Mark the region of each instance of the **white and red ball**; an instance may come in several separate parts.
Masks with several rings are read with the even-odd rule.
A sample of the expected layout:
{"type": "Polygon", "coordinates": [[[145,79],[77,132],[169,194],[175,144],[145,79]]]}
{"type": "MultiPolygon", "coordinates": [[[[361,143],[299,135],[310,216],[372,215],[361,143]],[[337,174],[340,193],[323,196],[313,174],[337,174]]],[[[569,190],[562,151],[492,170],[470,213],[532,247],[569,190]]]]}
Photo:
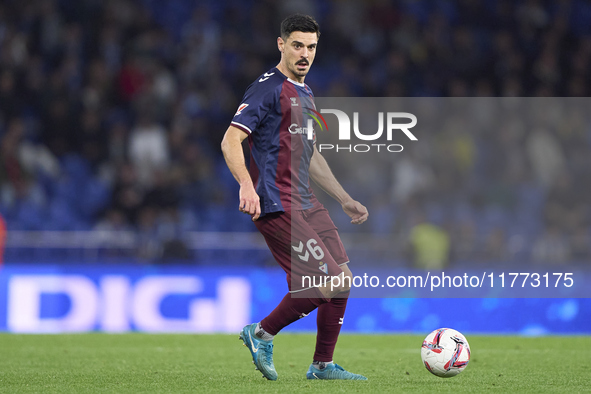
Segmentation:
{"type": "Polygon", "coordinates": [[[447,328],[440,328],[430,333],[423,342],[421,350],[421,358],[426,368],[433,374],[440,377],[454,377],[465,369],[470,359],[470,348],[468,342],[463,334],[455,330],[447,328]]]}

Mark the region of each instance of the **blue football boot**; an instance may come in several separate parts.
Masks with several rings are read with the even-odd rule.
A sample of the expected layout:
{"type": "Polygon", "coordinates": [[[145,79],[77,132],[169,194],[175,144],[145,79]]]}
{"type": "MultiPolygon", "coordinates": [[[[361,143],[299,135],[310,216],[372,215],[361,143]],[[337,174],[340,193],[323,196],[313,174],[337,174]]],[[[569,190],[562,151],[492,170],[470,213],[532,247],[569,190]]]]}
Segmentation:
{"type": "Polygon", "coordinates": [[[255,335],[255,330],[257,326],[257,322],[244,327],[240,333],[239,337],[243,342],[243,343],[250,351],[253,358],[253,361],[256,367],[263,375],[263,376],[269,380],[277,380],[277,375],[273,361],[273,346],[272,341],[266,341],[259,338],[255,335]]]}
{"type": "Polygon", "coordinates": [[[333,363],[327,363],[324,369],[320,369],[315,367],[313,363],[310,367],[306,375],[308,379],[314,379],[337,380],[367,380],[366,377],[361,375],[352,373],[345,370],[337,364],[333,363]]]}

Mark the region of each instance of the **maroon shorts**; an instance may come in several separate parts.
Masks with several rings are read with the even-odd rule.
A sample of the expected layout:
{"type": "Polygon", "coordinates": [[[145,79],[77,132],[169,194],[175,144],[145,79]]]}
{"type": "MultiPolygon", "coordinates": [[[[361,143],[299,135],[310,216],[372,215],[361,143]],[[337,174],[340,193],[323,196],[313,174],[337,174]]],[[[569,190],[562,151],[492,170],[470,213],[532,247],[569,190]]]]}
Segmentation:
{"type": "Polygon", "coordinates": [[[314,207],[307,210],[297,210],[268,214],[254,223],[265,239],[275,259],[287,274],[287,281],[290,292],[295,293],[304,289],[320,285],[324,277],[332,277],[340,274],[342,270],[339,266],[348,263],[349,259],[340,238],[336,227],[330,217],[327,210],[317,202],[314,207]]]}

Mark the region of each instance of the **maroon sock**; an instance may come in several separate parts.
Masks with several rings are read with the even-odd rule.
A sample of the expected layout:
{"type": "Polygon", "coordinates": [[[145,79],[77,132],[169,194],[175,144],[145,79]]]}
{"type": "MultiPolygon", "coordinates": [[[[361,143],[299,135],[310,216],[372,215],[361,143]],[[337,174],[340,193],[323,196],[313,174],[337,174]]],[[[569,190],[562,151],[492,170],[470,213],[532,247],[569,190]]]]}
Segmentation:
{"type": "Polygon", "coordinates": [[[275,336],[280,330],[302,317],[306,316],[320,305],[327,302],[322,297],[317,288],[308,289],[311,298],[293,298],[289,292],[274,310],[266,317],[261,322],[261,327],[268,333],[275,336]]]}
{"type": "Polygon", "coordinates": [[[349,294],[349,292],[339,294],[337,298],[330,299],[330,302],[323,304],[318,307],[317,322],[317,337],[315,353],[313,360],[315,361],[328,362],[333,361],[333,354],[342,325],[349,294]]]}

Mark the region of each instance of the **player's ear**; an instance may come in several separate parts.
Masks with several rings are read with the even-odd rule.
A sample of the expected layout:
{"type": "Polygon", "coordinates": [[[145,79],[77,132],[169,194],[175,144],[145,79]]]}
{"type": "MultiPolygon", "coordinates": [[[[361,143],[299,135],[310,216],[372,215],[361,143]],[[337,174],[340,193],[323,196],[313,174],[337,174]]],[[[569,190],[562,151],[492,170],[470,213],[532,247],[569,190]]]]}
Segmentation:
{"type": "Polygon", "coordinates": [[[284,47],[285,43],[281,36],[277,38],[277,43],[279,51],[282,53],[284,52],[284,47]]]}

